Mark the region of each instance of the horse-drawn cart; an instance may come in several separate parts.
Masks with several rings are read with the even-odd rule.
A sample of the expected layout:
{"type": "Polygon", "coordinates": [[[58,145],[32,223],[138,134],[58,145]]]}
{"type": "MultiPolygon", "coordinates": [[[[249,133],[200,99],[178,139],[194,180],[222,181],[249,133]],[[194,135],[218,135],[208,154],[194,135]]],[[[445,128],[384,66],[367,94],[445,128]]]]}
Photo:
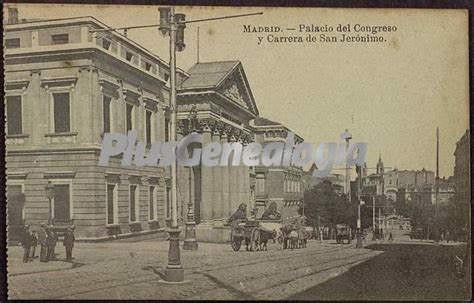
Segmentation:
{"type": "Polygon", "coordinates": [[[349,245],[351,242],[352,236],[352,232],[350,226],[346,224],[337,224],[336,227],[336,242],[339,244],[344,244],[344,240],[346,240],[349,245]]]}
{"type": "Polygon", "coordinates": [[[269,239],[275,239],[276,233],[280,226],[280,220],[262,220],[258,221],[254,220],[241,220],[232,224],[231,237],[230,235],[231,246],[234,251],[239,251],[241,247],[242,241],[245,241],[246,249],[250,251],[256,251],[262,249],[266,249],[266,244],[269,239]]]}

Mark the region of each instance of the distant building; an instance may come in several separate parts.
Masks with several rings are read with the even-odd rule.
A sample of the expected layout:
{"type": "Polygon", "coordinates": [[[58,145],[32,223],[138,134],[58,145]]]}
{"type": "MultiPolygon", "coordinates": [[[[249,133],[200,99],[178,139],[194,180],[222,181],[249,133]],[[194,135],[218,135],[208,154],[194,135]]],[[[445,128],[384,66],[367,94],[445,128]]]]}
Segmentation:
{"type": "Polygon", "coordinates": [[[435,201],[434,189],[435,183],[435,175],[433,171],[428,171],[423,168],[421,171],[409,170],[399,170],[395,169],[386,172],[384,176],[384,191],[385,195],[394,201],[414,201],[418,203],[431,204],[435,201]]]}
{"type": "Polygon", "coordinates": [[[356,169],[357,175],[355,182],[359,191],[361,196],[371,197],[374,196],[380,196],[384,195],[384,176],[385,172],[384,165],[381,158],[381,155],[379,155],[379,159],[376,166],[376,172],[372,174],[368,174],[368,170],[366,162],[363,166],[356,165],[356,169]]]}
{"type": "MultiPolygon", "coordinates": [[[[440,204],[444,204],[450,202],[452,197],[454,197],[455,191],[455,183],[454,176],[451,176],[447,178],[444,177],[439,179],[438,182],[438,189],[439,187],[438,194],[439,202],[440,204]]],[[[435,202],[436,197],[434,196],[433,198],[435,202]]]]}
{"type": "MultiPolygon", "coordinates": [[[[326,180],[332,183],[335,190],[338,194],[343,194],[344,192],[345,180],[345,176],[341,174],[331,174],[325,177],[321,177],[313,176],[313,171],[317,169],[317,167],[314,163],[307,171],[303,171],[303,175],[302,175],[304,186],[304,191],[312,189],[314,186],[319,184],[326,180]]],[[[351,189],[351,192],[354,192],[356,190],[351,189]]]]}
{"type": "Polygon", "coordinates": [[[456,148],[454,153],[455,159],[454,175],[455,191],[455,199],[457,203],[468,205],[470,202],[470,191],[471,187],[470,178],[470,144],[469,130],[466,131],[459,141],[456,144],[456,148]]]}
{"type": "MultiPolygon", "coordinates": [[[[304,192],[302,179],[303,171],[301,167],[291,166],[272,166],[268,167],[264,166],[255,166],[255,206],[258,210],[257,216],[261,216],[270,203],[276,202],[277,209],[282,215],[283,222],[290,222],[295,218],[299,216],[298,212],[298,208],[302,205],[303,193],[304,192]]],[[[270,143],[275,142],[285,142],[287,135],[291,130],[280,123],[261,117],[256,117],[252,124],[255,130],[255,140],[265,146],[270,143]]],[[[303,143],[303,138],[295,134],[295,144],[303,143]]]]}

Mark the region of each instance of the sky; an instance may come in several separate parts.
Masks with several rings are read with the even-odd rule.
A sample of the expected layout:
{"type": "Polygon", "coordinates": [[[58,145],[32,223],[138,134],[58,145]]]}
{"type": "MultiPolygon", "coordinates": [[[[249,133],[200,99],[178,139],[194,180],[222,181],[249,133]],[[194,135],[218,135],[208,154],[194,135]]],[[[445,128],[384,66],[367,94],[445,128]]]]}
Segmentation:
{"type": "MultiPolygon", "coordinates": [[[[193,7],[175,7],[176,12],[184,13],[188,20],[257,12],[264,12],[258,16],[188,24],[185,33],[186,50],[177,54],[177,65],[185,71],[197,62],[197,27],[200,33],[199,44],[200,62],[238,60],[242,63],[261,116],[280,122],[314,145],[326,142],[340,142],[339,136],[346,128],[352,133],[353,141],[368,143],[367,159],[368,167],[375,167],[380,153],[386,168],[436,170],[436,127],[440,128],[440,177],[453,175],[455,145],[469,126],[468,55],[468,17],[466,10],[348,9],[307,8],[193,7]],[[259,46],[257,37],[269,34],[243,33],[243,25],[260,26],[278,26],[285,31],[274,35],[288,36],[295,35],[305,37],[309,34],[285,30],[290,27],[298,29],[300,24],[320,26],[332,26],[334,36],[342,37],[335,31],[338,24],[349,24],[352,29],[350,35],[363,34],[354,32],[354,24],[396,26],[398,31],[384,34],[385,43],[269,43],[265,39],[259,46]]],[[[133,26],[159,23],[158,6],[125,6],[17,4],[20,18],[61,18],[90,15],[113,27],[133,26]]],[[[168,38],[160,35],[156,28],[129,30],[128,37],[168,61],[168,38]]],[[[319,33],[310,33],[319,37],[319,33]]]]}

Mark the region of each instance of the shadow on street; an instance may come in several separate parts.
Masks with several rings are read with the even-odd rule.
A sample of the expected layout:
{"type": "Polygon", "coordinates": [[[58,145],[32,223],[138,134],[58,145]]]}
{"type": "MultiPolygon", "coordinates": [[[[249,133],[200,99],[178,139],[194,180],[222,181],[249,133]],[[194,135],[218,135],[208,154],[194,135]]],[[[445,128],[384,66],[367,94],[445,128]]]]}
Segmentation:
{"type": "Polygon", "coordinates": [[[364,248],[375,250],[384,251],[384,253],[370,260],[353,267],[347,272],[343,274],[288,298],[290,300],[466,300],[470,299],[470,282],[469,273],[460,278],[456,271],[455,254],[465,259],[466,253],[466,245],[450,246],[444,246],[420,244],[397,244],[373,244],[364,248]]]}

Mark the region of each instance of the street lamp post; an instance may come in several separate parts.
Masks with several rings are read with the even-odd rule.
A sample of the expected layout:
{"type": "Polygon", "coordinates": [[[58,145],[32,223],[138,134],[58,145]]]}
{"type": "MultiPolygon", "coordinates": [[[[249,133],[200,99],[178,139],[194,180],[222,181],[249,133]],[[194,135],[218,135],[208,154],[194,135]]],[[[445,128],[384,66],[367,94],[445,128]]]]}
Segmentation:
{"type": "Polygon", "coordinates": [[[48,225],[52,225],[54,224],[53,219],[54,221],[54,217],[52,211],[52,199],[54,196],[54,185],[50,183],[52,182],[48,180],[48,184],[44,187],[46,195],[46,196],[48,199],[49,216],[48,217],[48,225]]]}
{"type": "Polygon", "coordinates": [[[359,199],[358,207],[358,211],[357,228],[357,233],[356,238],[357,236],[356,248],[361,248],[363,247],[362,242],[362,238],[361,219],[361,205],[362,205],[366,204],[361,200],[359,199]]]}
{"type": "MultiPolygon", "coordinates": [[[[172,222],[170,228],[168,229],[169,237],[168,263],[165,270],[164,280],[168,282],[184,282],[184,269],[181,264],[180,256],[179,239],[180,230],[178,226],[177,217],[177,159],[171,164],[171,184],[172,222]]],[[[174,11],[174,7],[170,8],[160,8],[160,31],[165,34],[169,33],[170,41],[170,49],[169,53],[170,59],[170,110],[171,114],[170,125],[170,139],[177,142],[177,125],[176,70],[176,38],[177,26],[174,11]]],[[[181,46],[180,50],[184,50],[184,45],[181,46]]]]}
{"type": "Polygon", "coordinates": [[[184,251],[185,250],[197,250],[198,248],[198,243],[196,239],[194,210],[193,203],[191,197],[191,190],[192,186],[191,175],[193,171],[192,167],[189,167],[189,198],[188,207],[187,220],[185,223],[186,228],[185,233],[185,238],[183,246],[184,251]]]}
{"type": "MultiPolygon", "coordinates": [[[[170,39],[170,49],[169,53],[170,57],[170,111],[171,115],[170,124],[170,139],[177,142],[177,99],[176,76],[176,51],[182,52],[185,48],[184,39],[184,29],[187,23],[193,23],[258,15],[262,15],[262,12],[201,19],[197,20],[185,21],[185,14],[174,13],[174,7],[159,7],[160,17],[160,24],[154,24],[114,28],[96,29],[89,31],[94,32],[112,31],[122,29],[125,33],[130,29],[157,27],[163,36],[169,35],[170,39]]],[[[168,230],[169,234],[169,240],[168,263],[165,269],[165,274],[164,281],[178,283],[184,281],[184,270],[181,264],[180,258],[179,239],[180,230],[178,226],[177,213],[177,159],[171,164],[171,203],[172,219],[171,226],[168,230]]],[[[191,202],[188,205],[188,218],[194,219],[191,202]]],[[[189,220],[188,223],[194,223],[189,220]]]]}

